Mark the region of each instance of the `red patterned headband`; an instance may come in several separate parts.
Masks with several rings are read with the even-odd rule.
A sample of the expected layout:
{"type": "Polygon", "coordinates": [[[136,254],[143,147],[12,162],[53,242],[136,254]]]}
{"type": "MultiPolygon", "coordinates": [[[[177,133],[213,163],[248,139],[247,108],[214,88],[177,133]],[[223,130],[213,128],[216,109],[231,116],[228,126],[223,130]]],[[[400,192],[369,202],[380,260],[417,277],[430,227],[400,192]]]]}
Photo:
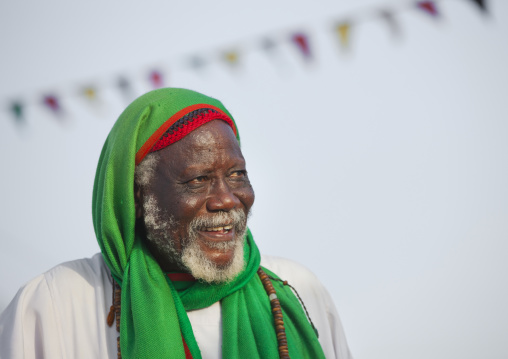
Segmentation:
{"type": "Polygon", "coordinates": [[[162,149],[178,141],[199,127],[213,120],[217,120],[217,119],[225,121],[230,126],[234,129],[233,123],[229,117],[211,108],[201,108],[193,111],[184,116],[177,121],[164,133],[150,150],[149,153],[157,151],[162,149]]]}
{"type": "MultiPolygon", "coordinates": [[[[136,155],[136,165],[138,165],[148,153],[154,152],[162,149],[180,140],[194,130],[203,125],[213,120],[221,120],[227,123],[233,130],[236,136],[236,128],[232,120],[224,113],[219,109],[213,106],[200,105],[196,105],[197,109],[192,110],[193,105],[190,109],[191,111],[184,115],[173,123],[169,127],[162,126],[153,134],[141,148],[136,155]]],[[[171,118],[166,122],[168,126],[172,119],[172,118],[171,118]]]]}

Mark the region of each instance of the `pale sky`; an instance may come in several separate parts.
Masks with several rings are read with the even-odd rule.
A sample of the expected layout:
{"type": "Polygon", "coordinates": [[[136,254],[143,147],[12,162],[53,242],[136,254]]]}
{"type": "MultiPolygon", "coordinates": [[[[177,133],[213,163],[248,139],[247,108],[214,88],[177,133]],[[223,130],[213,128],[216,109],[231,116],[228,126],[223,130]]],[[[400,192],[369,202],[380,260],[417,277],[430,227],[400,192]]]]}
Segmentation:
{"type": "Polygon", "coordinates": [[[0,72],[0,144],[3,167],[0,191],[0,273],[0,310],[5,308],[21,285],[60,262],[94,255],[98,251],[91,220],[91,193],[98,157],[107,133],[126,104],[114,83],[120,74],[131,80],[137,95],[151,88],[145,77],[153,67],[163,69],[167,86],[190,88],[220,99],[235,117],[242,137],[242,147],[256,195],[250,227],[262,253],[294,259],[313,270],[331,293],[341,316],[352,354],[358,359],[448,359],[508,359],[508,147],[508,2],[501,0],[489,0],[490,16],[483,16],[471,1],[444,0],[437,3],[443,18],[436,20],[413,8],[413,1],[395,0],[290,1],[243,3],[232,1],[90,1],[83,3],[30,0],[0,3],[0,41],[2,52],[0,72]],[[286,39],[294,31],[305,31],[310,37],[314,63],[306,64],[286,39]],[[51,91],[61,96],[66,114],[58,119],[40,104],[42,94],[51,91]],[[333,25],[344,18],[352,21],[349,52],[340,51],[333,25]],[[8,110],[12,98],[26,102],[25,126],[16,126],[8,110]],[[400,9],[394,14],[402,32],[396,38],[377,13],[377,9],[400,9]],[[282,42],[272,58],[257,48],[264,35],[282,42]],[[98,86],[100,103],[92,106],[78,93],[89,84],[98,86]],[[239,50],[240,65],[234,70],[219,60],[222,53],[230,49],[239,50]],[[189,55],[200,55],[210,63],[200,72],[188,67],[189,55]]]}

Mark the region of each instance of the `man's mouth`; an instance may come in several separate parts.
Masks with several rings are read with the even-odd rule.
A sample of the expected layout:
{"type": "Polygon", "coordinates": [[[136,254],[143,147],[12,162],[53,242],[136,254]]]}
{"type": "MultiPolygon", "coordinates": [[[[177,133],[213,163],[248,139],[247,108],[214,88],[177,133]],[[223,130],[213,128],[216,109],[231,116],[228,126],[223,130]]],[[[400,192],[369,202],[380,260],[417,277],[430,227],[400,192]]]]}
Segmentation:
{"type": "Polygon", "coordinates": [[[216,232],[221,234],[225,234],[230,232],[232,230],[233,226],[234,225],[224,225],[226,226],[210,227],[206,227],[201,229],[201,231],[206,232],[216,232]]]}
{"type": "Polygon", "coordinates": [[[212,232],[227,233],[231,230],[233,229],[233,225],[231,223],[230,225],[218,227],[210,227],[202,228],[201,230],[204,232],[212,232]]]}

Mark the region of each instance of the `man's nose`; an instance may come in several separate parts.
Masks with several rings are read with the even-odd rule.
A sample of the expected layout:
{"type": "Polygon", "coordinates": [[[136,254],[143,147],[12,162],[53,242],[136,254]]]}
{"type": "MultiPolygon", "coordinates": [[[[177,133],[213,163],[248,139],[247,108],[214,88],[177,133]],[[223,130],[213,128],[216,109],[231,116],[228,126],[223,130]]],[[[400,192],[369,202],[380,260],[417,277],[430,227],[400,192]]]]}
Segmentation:
{"type": "Polygon", "coordinates": [[[210,196],[207,201],[207,209],[212,212],[217,211],[229,211],[236,208],[240,207],[241,203],[238,197],[233,193],[225,180],[221,179],[216,181],[212,186],[210,196]]]}

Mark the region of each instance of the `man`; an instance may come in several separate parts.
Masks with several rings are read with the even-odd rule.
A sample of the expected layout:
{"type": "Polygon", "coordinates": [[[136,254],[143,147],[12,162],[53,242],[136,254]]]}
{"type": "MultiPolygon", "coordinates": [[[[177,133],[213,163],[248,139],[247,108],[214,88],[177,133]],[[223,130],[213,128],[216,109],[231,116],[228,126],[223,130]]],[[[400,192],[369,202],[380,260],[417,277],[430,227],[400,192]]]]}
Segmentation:
{"type": "Polygon", "coordinates": [[[21,289],[0,318],[0,357],[5,358],[221,358],[350,358],[349,352],[338,316],[327,292],[312,274],[298,264],[279,258],[261,257],[246,223],[254,198],[239,143],[239,135],[232,116],[219,101],[189,90],[177,89],[160,89],[141,96],[124,111],[109,134],[99,160],[93,192],[93,216],[95,232],[102,253],[91,258],[65,263],[34,279],[21,289]],[[297,289],[303,302],[296,297],[289,285],[297,289]]]}

